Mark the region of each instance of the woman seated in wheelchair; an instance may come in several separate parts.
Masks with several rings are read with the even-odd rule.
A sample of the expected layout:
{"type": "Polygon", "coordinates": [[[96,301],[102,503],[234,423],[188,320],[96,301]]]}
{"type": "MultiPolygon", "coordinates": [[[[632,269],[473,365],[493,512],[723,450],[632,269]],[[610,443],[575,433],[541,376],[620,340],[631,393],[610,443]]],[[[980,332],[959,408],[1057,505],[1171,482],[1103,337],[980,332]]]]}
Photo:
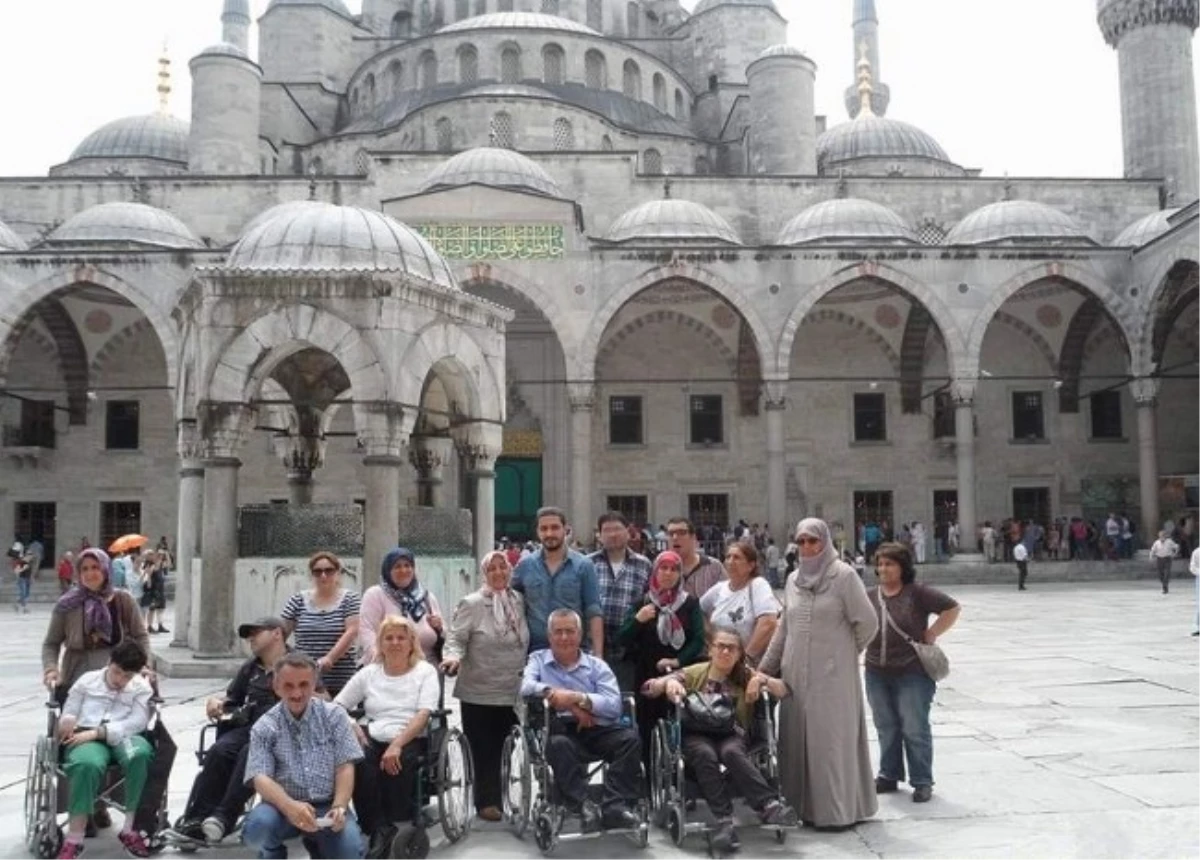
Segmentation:
{"type": "Polygon", "coordinates": [[[356,767],[354,802],[362,830],[370,836],[369,856],[378,856],[391,844],[396,822],[413,821],[419,759],[428,747],[424,734],[432,713],[438,706],[439,680],[436,668],[426,661],[415,625],[406,617],[390,614],[380,624],[376,635],[375,661],[359,670],[333,700],[350,712],[362,705],[367,722],[365,731],[357,722],[353,725],[366,754],[356,767]]]}
{"type": "Polygon", "coordinates": [[[112,648],[108,667],[82,674],[71,687],[57,727],[58,738],[65,749],[64,770],[69,785],[68,830],[59,858],[77,858],[82,854],[86,823],[103,785],[108,768],[114,763],[119,765],[124,775],[125,824],[118,837],[128,853],[137,857],[149,857],[151,852],[144,835],[133,828],[135,812],[138,808],[154,753],[150,742],[140,734],[147,729],[151,715],[152,686],[140,674],[147,664],[147,653],[132,639],[124,639],[112,648]]]}
{"type": "MultiPolygon", "coordinates": [[[[732,628],[717,627],[711,637],[708,662],[697,663],[669,676],[648,681],[642,687],[643,694],[651,698],[664,695],[679,705],[682,734],[682,752],[685,764],[694,774],[701,793],[717,823],[711,846],[718,853],[727,853],[737,847],[738,839],[734,824],[732,798],[720,769],[723,765],[735,790],[756,811],[764,824],[776,826],[795,826],[797,819],[794,810],[783,801],[751,759],[747,747],[754,729],[753,698],[757,699],[758,689],[752,689],[753,699],[746,692],[752,675],[745,661],[744,646],[740,633],[732,628]]],[[[771,695],[781,698],[789,694],[786,685],[778,679],[772,679],[765,685],[771,695]]]]}

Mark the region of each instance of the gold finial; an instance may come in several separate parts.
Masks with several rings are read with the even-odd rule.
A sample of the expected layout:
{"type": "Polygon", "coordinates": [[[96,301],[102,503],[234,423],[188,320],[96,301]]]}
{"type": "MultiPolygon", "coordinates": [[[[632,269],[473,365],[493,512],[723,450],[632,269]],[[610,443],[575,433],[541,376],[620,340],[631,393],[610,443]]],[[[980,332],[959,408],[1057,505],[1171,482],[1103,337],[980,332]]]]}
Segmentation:
{"type": "Polygon", "coordinates": [[[860,53],[857,65],[857,88],[860,100],[860,109],[859,116],[873,116],[871,102],[873,93],[871,64],[869,58],[869,45],[865,39],[860,42],[859,48],[860,53]]]}
{"type": "Polygon", "coordinates": [[[170,69],[171,61],[167,52],[167,44],[164,40],[162,52],[158,61],[159,68],[157,89],[159,100],[159,113],[165,116],[169,114],[169,105],[171,90],[171,76],[170,69]]]}

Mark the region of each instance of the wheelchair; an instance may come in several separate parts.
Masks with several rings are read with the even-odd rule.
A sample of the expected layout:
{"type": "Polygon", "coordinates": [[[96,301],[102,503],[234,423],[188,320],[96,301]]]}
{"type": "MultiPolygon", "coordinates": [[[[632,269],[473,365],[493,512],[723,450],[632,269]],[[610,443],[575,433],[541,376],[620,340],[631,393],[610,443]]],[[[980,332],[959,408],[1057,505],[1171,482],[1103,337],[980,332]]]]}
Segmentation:
{"type": "MultiPolygon", "coordinates": [[[[713,829],[703,820],[688,821],[688,812],[694,812],[702,796],[691,768],[685,764],[682,747],[681,702],[673,705],[672,716],[658,720],[651,741],[651,805],[658,825],[665,827],[676,846],[682,846],[688,835],[702,833],[706,840],[709,857],[716,856],[712,841],[713,829]]],[[[778,702],[764,689],[754,704],[752,729],[747,745],[748,756],[772,788],[777,792],[781,789],[778,756],[778,702]]],[[[773,832],[779,845],[785,843],[789,826],[758,824],[757,828],[773,832]]],[[[726,780],[731,797],[737,796],[727,775],[726,780]]]]}
{"type": "MultiPolygon", "coordinates": [[[[519,722],[505,739],[501,759],[502,810],[504,819],[520,839],[532,825],[536,844],[543,855],[549,855],[560,841],[576,841],[611,834],[622,834],[631,838],[639,848],[648,846],[650,808],[645,798],[639,801],[636,812],[640,820],[637,828],[588,832],[561,833],[567,814],[565,807],[554,801],[553,772],[544,754],[555,714],[540,697],[523,698],[518,710],[519,722]]],[[[632,694],[624,693],[621,725],[636,726],[636,705],[632,694]]],[[[605,764],[601,762],[587,771],[589,794],[601,787],[592,782],[595,776],[604,773],[605,764]]]]}
{"type": "MultiPolygon", "coordinates": [[[[52,693],[45,705],[47,712],[46,734],[38,738],[29,755],[24,803],[25,835],[24,843],[31,857],[56,858],[65,839],[64,827],[69,798],[69,788],[62,762],[65,750],[58,738],[58,727],[63,703],[52,693]]],[[[139,810],[127,810],[124,797],[124,777],[119,766],[113,762],[103,779],[97,801],[124,814],[136,814],[139,810]]],[[[155,808],[154,836],[149,840],[152,850],[163,846],[161,835],[168,826],[167,792],[165,786],[155,808]]],[[[156,688],[150,700],[151,713],[147,731],[154,732],[159,721],[159,707],[163,701],[156,688]]],[[[141,809],[148,809],[144,797],[141,809]]]]}

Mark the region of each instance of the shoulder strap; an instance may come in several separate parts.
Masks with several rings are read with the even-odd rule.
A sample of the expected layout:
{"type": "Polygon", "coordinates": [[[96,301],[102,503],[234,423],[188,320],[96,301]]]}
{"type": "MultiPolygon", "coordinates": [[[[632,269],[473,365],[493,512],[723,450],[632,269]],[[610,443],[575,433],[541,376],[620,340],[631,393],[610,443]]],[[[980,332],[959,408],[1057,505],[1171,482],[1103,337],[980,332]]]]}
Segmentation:
{"type": "Polygon", "coordinates": [[[881,611],[884,619],[887,624],[910,645],[915,642],[906,632],[902,630],[889,614],[884,603],[882,590],[880,587],[877,591],[881,611]]]}

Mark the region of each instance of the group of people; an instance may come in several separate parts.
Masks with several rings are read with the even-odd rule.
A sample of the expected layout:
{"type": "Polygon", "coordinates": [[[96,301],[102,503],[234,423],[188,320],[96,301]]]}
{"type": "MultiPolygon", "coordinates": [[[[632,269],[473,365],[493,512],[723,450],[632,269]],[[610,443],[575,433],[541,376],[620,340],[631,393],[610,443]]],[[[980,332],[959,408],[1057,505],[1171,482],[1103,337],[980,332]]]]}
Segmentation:
{"type": "MultiPolygon", "coordinates": [[[[587,556],[568,548],[568,518],[556,507],[537,512],[538,549],[512,565],[503,550],[490,551],[480,561],[481,588],[461,599],[448,618],[419,577],[415,554],[397,546],[382,561],[379,581],[360,596],[342,585],[340,559],[322,551],[309,559],[310,587],[290,597],[278,616],[243,624],[237,632],[253,652],[223,695],[206,702],[206,714],[224,727],[208,754],[176,830],[199,841],[218,843],[234,830],[253,792],[261,799],[242,822],[242,839],[262,857],[283,856],[285,840],[309,834],[325,857],[381,856],[400,822],[412,819],[416,766],[440,689],[439,671],[454,676],[464,732],[474,758],[476,814],[487,821],[501,819],[501,749],[517,718],[514,704],[535,696],[557,715],[545,751],[563,802],[585,829],[631,827],[644,786],[640,777],[653,724],[690,693],[729,698],[737,721],[724,736],[684,732],[683,753],[717,822],[713,846],[724,853],[738,845],[723,765],[735,789],[767,824],[844,829],[876,813],[876,792],[894,791],[907,778],[917,802],[929,800],[933,783],[929,709],[935,689],[909,642],[935,642],[959,617],[955,601],[915,581],[914,555],[906,546],[884,543],[876,549],[878,586],[869,591],[840,554],[824,521],[805,518],[794,533],[798,559],[779,600],[762,575],[762,556],[752,540],[730,541],[721,560],[703,552],[693,524],[681,517],[665,523],[670,545],[652,560],[630,548],[628,523],[619,513],[606,513],[597,524],[601,548],[587,556]],[[780,792],[749,761],[753,704],[765,689],[780,701],[780,792]],[[870,762],[859,655],[866,650],[866,685],[882,750],[877,773],[870,762]],[[586,792],[585,753],[607,762],[605,795],[594,805],[586,792]],[[638,694],[636,725],[622,719],[622,691],[638,694]]],[[[77,583],[57,603],[43,647],[44,682],[71,691],[88,673],[101,675],[83,690],[126,699],[130,710],[147,708],[138,674],[149,648],[147,626],[131,595],[114,587],[108,555],[90,547],[77,557],[77,583]]],[[[123,743],[139,729],[117,732],[67,695],[63,737],[82,753],[66,761],[72,816],[62,857],[79,857],[97,787],[96,763],[147,755],[123,743]]],[[[121,841],[136,855],[142,839],[128,822],[121,841]]]]}

